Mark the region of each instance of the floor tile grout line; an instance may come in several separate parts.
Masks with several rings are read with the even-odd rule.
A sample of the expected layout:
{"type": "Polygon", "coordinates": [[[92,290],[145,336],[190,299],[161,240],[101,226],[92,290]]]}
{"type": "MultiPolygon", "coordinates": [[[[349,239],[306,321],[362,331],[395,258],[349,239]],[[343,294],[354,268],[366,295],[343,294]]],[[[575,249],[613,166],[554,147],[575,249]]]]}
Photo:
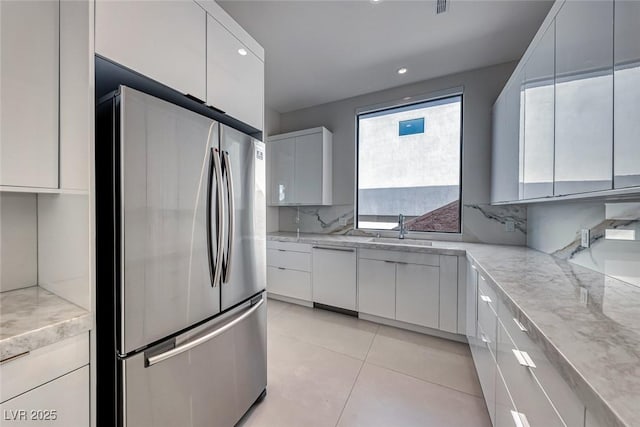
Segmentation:
{"type": "Polygon", "coordinates": [[[395,373],[403,375],[423,382],[442,387],[473,397],[481,399],[485,399],[483,395],[478,395],[457,389],[450,386],[445,385],[441,384],[421,378],[415,376],[383,365],[365,360],[365,362],[371,365],[376,367],[385,369],[395,373]]]}
{"type": "Polygon", "coordinates": [[[352,394],[363,368],[366,362],[367,357],[375,339],[377,335],[378,327],[375,334],[373,336],[369,345],[367,352],[358,372],[355,378],[351,388],[342,408],[335,425],[337,427],[340,421],[352,394]]]}

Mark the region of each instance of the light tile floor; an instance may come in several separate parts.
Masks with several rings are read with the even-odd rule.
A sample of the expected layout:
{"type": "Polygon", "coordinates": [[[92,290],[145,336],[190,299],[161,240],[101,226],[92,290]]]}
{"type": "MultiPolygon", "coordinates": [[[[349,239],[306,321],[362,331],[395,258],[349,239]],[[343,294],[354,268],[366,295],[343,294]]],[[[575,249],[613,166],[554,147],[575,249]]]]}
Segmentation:
{"type": "Polygon", "coordinates": [[[380,325],[335,313],[293,305],[270,299],[268,303],[268,378],[267,395],[263,401],[252,408],[238,425],[249,427],[365,426],[396,427],[426,426],[431,427],[476,427],[491,426],[468,346],[464,344],[380,325]]]}

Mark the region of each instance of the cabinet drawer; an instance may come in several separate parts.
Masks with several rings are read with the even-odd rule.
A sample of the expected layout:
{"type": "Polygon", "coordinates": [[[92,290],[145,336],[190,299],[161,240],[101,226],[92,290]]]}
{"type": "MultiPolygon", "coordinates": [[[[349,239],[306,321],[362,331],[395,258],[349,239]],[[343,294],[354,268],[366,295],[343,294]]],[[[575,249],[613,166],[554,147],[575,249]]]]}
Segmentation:
{"type": "Polygon", "coordinates": [[[87,365],[63,376],[5,402],[0,405],[0,411],[2,415],[2,426],[30,427],[37,426],[84,427],[90,425],[89,412],[89,398],[90,394],[89,373],[89,366],[87,365]]]}
{"type": "Polygon", "coordinates": [[[20,356],[2,363],[0,367],[0,403],[74,370],[89,363],[89,333],[87,332],[37,349],[24,356],[20,356]]]}
{"type": "Polygon", "coordinates": [[[392,261],[400,263],[418,264],[432,266],[439,266],[439,255],[400,251],[387,251],[383,250],[361,249],[359,252],[359,258],[387,261],[392,261]]]}
{"type": "MultiPolygon", "coordinates": [[[[535,375],[536,369],[521,364],[513,351],[518,349],[505,329],[504,325],[500,322],[498,326],[498,347],[497,359],[499,368],[503,375],[508,390],[518,411],[525,415],[531,426],[560,427],[564,426],[563,422],[538,382],[535,375]]],[[[568,424],[571,425],[582,425],[583,421],[579,424],[568,424]]]]}
{"type": "Polygon", "coordinates": [[[267,292],[307,301],[311,301],[312,297],[311,284],[311,274],[307,272],[292,270],[269,266],[267,269],[267,292]]]}
{"type": "Polygon", "coordinates": [[[474,362],[489,414],[493,425],[495,425],[495,410],[496,382],[497,366],[494,354],[489,341],[486,337],[486,335],[481,326],[477,324],[478,338],[470,341],[474,362]]]}
{"type": "Polygon", "coordinates": [[[496,350],[495,344],[497,340],[497,321],[496,300],[496,296],[492,289],[489,288],[484,277],[482,275],[478,275],[478,308],[477,310],[478,322],[481,326],[488,340],[494,354],[496,350]]]}
{"type": "Polygon", "coordinates": [[[302,252],[311,253],[311,245],[309,244],[289,242],[285,242],[269,240],[267,242],[267,249],[274,249],[298,252],[302,252]]]}
{"type": "Polygon", "coordinates": [[[307,253],[287,251],[283,249],[267,249],[267,265],[274,267],[283,267],[283,268],[309,272],[311,271],[311,254],[307,253]]]}
{"type": "Polygon", "coordinates": [[[580,425],[584,422],[584,406],[580,400],[546,356],[543,351],[528,335],[528,331],[520,329],[522,325],[504,303],[500,301],[498,305],[500,323],[513,341],[514,346],[519,350],[527,352],[537,366],[533,371],[539,384],[549,397],[565,423],[569,426],[580,425]]]}

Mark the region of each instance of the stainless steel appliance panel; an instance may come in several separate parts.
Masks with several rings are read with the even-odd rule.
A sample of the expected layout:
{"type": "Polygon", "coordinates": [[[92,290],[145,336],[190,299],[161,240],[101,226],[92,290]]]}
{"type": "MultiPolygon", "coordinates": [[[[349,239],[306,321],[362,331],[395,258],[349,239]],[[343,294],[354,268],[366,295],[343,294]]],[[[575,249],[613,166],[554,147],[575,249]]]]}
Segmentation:
{"type": "Polygon", "coordinates": [[[265,144],[229,127],[221,125],[220,136],[220,148],[223,159],[223,179],[225,190],[223,209],[228,216],[223,234],[225,244],[223,262],[223,277],[221,288],[222,310],[227,309],[266,288],[266,193],[265,170],[265,144]]]}
{"type": "Polygon", "coordinates": [[[248,302],[176,339],[120,361],[124,366],[123,372],[125,388],[124,399],[124,425],[130,427],[226,427],[233,426],[266,388],[266,301],[264,294],[252,302],[248,302]]]}
{"type": "MultiPolygon", "coordinates": [[[[120,113],[121,179],[122,266],[120,312],[122,329],[119,333],[118,350],[120,354],[125,354],[175,333],[220,312],[219,288],[212,286],[212,262],[209,255],[207,236],[207,203],[211,200],[213,216],[220,201],[216,196],[216,174],[209,180],[218,140],[218,122],[127,87],[121,87],[120,113]]],[[[217,243],[214,226],[212,240],[217,243]]]]}

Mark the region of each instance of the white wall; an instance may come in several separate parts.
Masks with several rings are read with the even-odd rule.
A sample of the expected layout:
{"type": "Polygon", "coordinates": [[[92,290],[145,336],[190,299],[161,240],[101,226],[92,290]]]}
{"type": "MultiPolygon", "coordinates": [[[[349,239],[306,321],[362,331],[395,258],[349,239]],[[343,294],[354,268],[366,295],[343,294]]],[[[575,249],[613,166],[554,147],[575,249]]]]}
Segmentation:
{"type": "MultiPolygon", "coordinates": [[[[358,108],[393,102],[409,97],[431,94],[452,88],[463,87],[463,169],[462,173],[463,231],[462,236],[446,235],[446,238],[480,242],[524,245],[526,238],[526,210],[522,208],[504,208],[488,206],[490,199],[491,137],[491,113],[494,102],[515,67],[515,61],[398,87],[309,108],[282,114],[280,124],[280,133],[325,125],[333,134],[333,202],[342,208],[337,214],[333,207],[313,209],[305,208],[304,214],[309,216],[314,227],[310,229],[300,227],[302,231],[344,232],[345,228],[337,225],[337,216],[346,217],[353,210],[355,179],[355,168],[356,112],[358,108]],[[517,232],[505,233],[504,221],[515,221],[517,232]]],[[[291,225],[291,218],[296,217],[291,208],[280,208],[280,231],[295,231],[295,225],[291,225]]]]}
{"type": "Polygon", "coordinates": [[[0,292],[37,285],[37,199],[35,194],[13,193],[0,193],[0,292]]]}
{"type": "Polygon", "coordinates": [[[463,204],[477,204],[488,203],[490,190],[491,108],[501,90],[515,67],[516,63],[512,62],[443,77],[351,98],[318,106],[282,114],[280,128],[281,133],[319,126],[324,126],[333,132],[333,196],[334,204],[353,204],[354,188],[355,144],[356,123],[355,114],[357,108],[400,100],[406,97],[432,93],[460,86],[464,87],[463,115],[463,204]]]}

